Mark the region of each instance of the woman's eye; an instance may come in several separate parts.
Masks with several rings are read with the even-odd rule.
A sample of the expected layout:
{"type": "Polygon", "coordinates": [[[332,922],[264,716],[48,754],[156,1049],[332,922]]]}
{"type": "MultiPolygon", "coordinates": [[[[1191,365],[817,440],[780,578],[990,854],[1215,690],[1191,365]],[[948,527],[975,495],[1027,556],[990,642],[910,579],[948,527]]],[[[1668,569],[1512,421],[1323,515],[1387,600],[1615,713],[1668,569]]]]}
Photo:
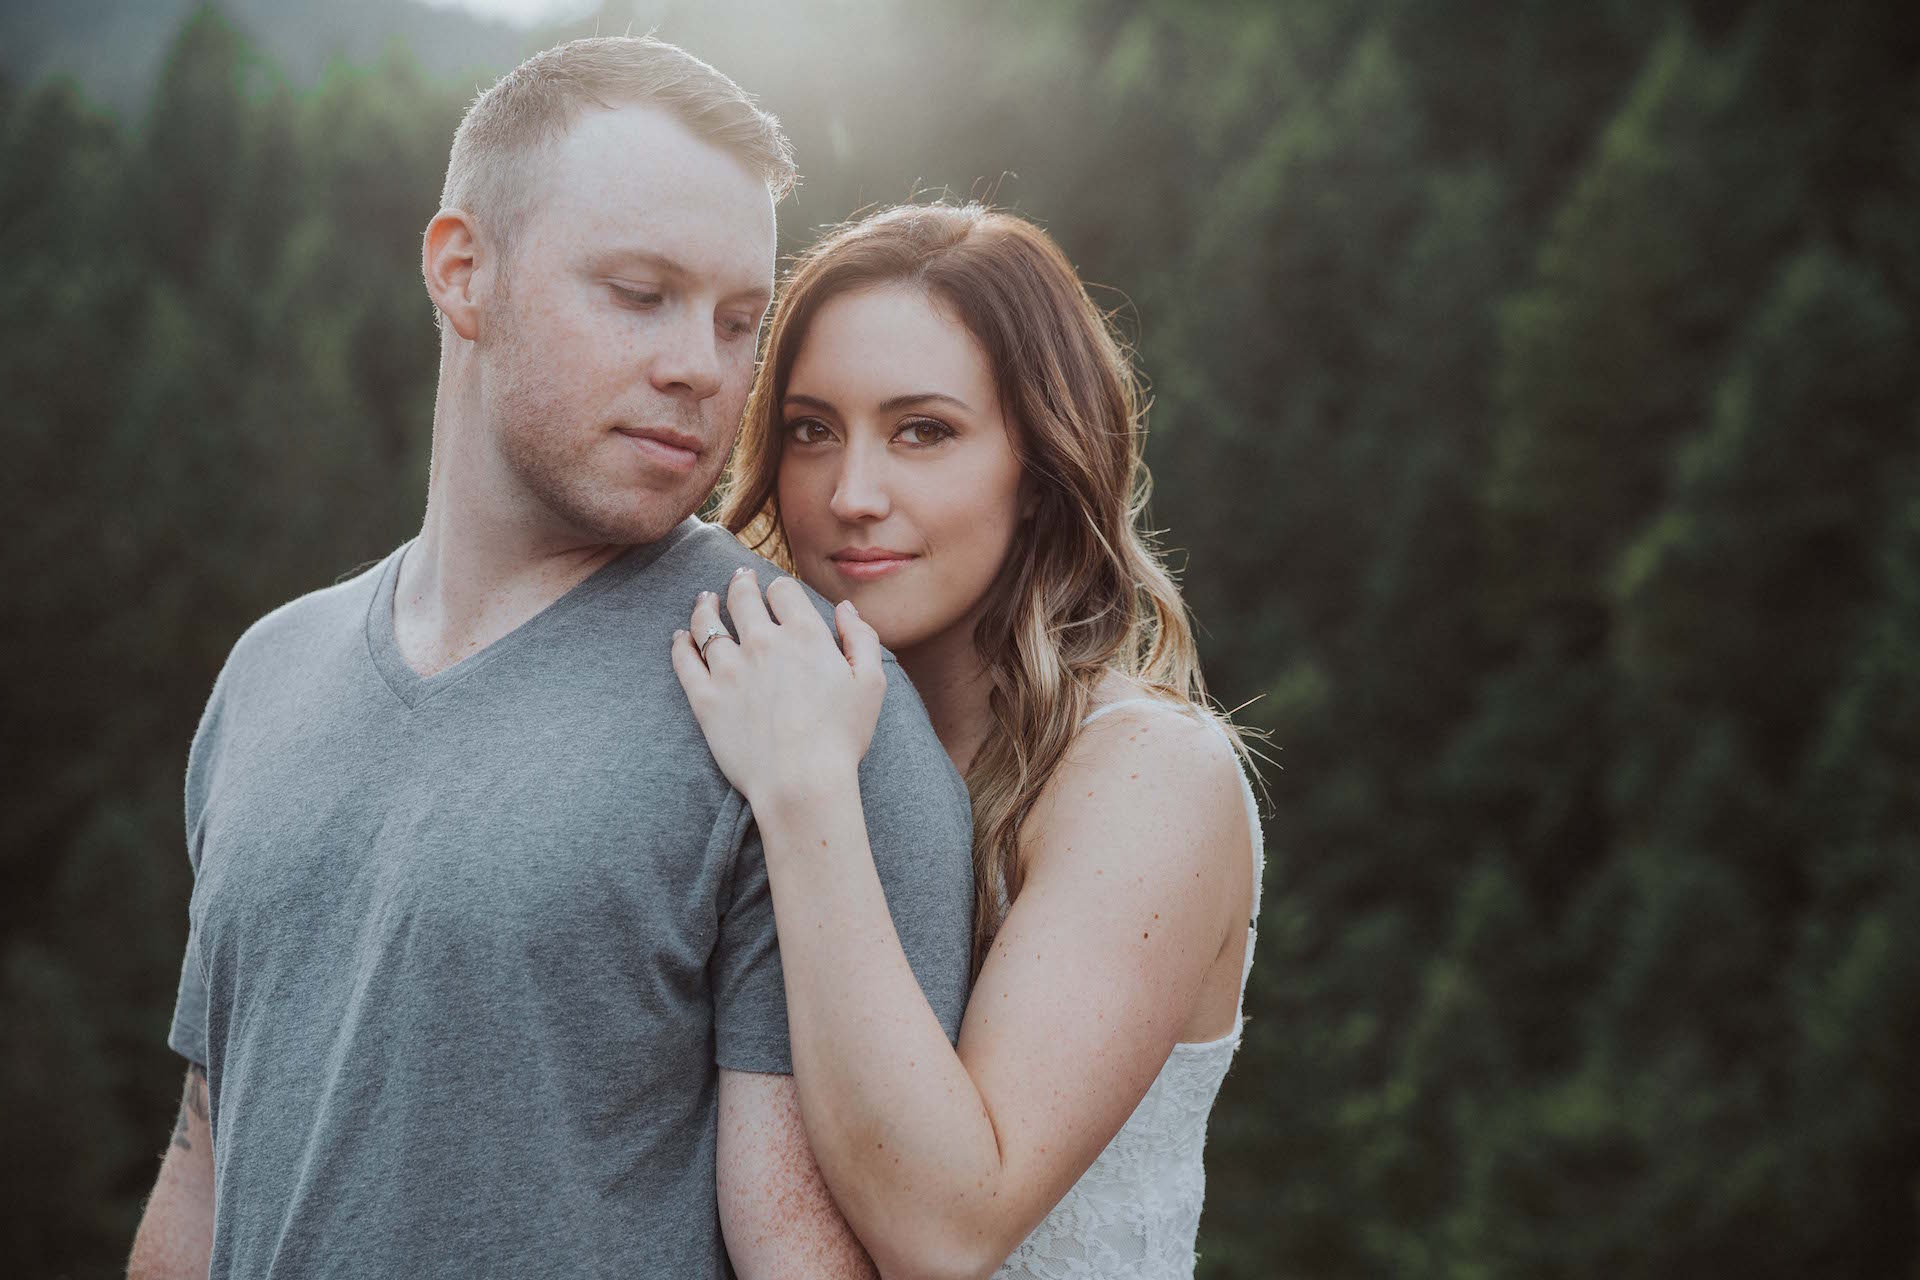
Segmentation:
{"type": "Polygon", "coordinates": [[[757,324],[737,318],[722,318],[719,326],[724,334],[729,338],[736,339],[751,335],[757,330],[757,324]]]}
{"type": "Polygon", "coordinates": [[[897,438],[904,438],[908,444],[923,447],[938,444],[956,435],[954,429],[944,423],[930,419],[913,419],[902,425],[896,434],[897,438]]]}
{"type": "Polygon", "coordinates": [[[814,418],[803,418],[790,423],[787,427],[791,441],[801,444],[819,443],[831,438],[831,432],[823,422],[814,418]]]}

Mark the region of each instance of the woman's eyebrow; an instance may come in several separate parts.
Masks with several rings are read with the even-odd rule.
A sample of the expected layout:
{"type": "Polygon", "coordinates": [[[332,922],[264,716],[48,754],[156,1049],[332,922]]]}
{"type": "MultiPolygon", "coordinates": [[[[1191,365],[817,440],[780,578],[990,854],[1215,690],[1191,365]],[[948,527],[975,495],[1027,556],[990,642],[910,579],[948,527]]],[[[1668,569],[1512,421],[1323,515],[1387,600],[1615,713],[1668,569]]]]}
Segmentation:
{"type": "MultiPolygon", "coordinates": [[[[924,403],[943,403],[952,405],[964,411],[972,412],[971,408],[965,401],[950,395],[934,392],[920,392],[894,396],[880,403],[878,407],[881,412],[890,412],[924,403]]],[[[784,400],[785,404],[811,408],[826,412],[834,412],[835,408],[829,401],[798,393],[789,393],[784,400]]]]}
{"type": "Polygon", "coordinates": [[[942,393],[932,392],[921,392],[894,396],[881,403],[879,407],[882,412],[889,412],[928,402],[948,404],[971,413],[971,407],[964,401],[956,397],[942,393]]]}

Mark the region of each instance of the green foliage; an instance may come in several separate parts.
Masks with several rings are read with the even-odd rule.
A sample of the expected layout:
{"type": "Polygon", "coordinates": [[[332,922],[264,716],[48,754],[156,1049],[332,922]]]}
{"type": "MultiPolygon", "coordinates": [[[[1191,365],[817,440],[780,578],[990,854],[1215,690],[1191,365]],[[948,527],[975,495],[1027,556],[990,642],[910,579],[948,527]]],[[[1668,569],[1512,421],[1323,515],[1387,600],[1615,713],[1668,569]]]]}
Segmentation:
{"type": "MultiPolygon", "coordinates": [[[[1288,0],[1288,4],[847,0],[807,7],[746,0],[728,8],[659,4],[659,28],[752,86],[792,129],[807,180],[782,215],[787,248],[859,209],[929,190],[993,195],[1048,224],[1132,338],[1153,384],[1154,520],[1176,550],[1217,693],[1273,734],[1271,862],[1245,1047],[1213,1119],[1200,1274],[1217,1277],[1920,1276],[1920,235],[1920,33],[1890,4],[1288,0]]],[[[0,383],[8,406],[6,704],[0,1012],[4,1025],[0,1252],[23,1274],[116,1275],[178,1096],[180,1066],[163,1047],[189,890],[177,799],[187,740],[226,647],[259,613],[390,549],[419,517],[438,351],[417,254],[469,79],[443,86],[404,48],[364,65],[261,55],[318,29],[309,13],[255,37],[205,9],[181,25],[134,131],[115,125],[66,82],[0,89],[0,383]]]]}

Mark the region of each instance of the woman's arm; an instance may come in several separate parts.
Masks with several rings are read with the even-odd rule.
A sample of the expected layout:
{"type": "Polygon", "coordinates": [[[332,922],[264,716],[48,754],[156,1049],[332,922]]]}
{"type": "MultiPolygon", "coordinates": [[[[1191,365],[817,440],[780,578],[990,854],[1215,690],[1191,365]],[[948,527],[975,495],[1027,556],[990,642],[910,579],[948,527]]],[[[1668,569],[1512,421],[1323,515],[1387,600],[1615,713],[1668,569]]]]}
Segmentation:
{"type": "MultiPolygon", "coordinates": [[[[1027,879],[976,985],[955,1052],[923,997],[897,940],[869,851],[848,735],[827,728],[833,714],[799,688],[808,669],[830,689],[835,678],[800,663],[799,650],[821,639],[770,590],[782,624],[761,631],[758,591],[737,579],[728,601],[743,640],[708,671],[689,668],[690,642],[676,644],[676,666],[718,757],[753,805],[768,860],[785,977],[796,1079],[809,1142],[841,1209],[885,1275],[987,1275],[1030,1232],[1112,1138],[1149,1087],[1187,1022],[1203,978],[1227,939],[1248,840],[1233,759],[1214,733],[1177,717],[1119,711],[1082,733],[1029,822],[1027,879]],[[809,726],[810,751],[755,751],[751,739],[795,743],[781,717],[809,726]]],[[[843,613],[840,622],[857,670],[872,633],[843,613]]]]}

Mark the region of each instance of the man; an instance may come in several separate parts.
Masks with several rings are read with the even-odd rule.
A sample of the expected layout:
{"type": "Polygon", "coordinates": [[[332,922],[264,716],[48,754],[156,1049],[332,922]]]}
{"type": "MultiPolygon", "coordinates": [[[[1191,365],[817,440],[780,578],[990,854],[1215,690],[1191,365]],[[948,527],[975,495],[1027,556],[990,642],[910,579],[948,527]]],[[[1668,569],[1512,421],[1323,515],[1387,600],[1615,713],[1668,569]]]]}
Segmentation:
{"type": "MultiPolygon", "coordinates": [[[[188,759],[186,832],[196,877],[172,1046],[192,1062],[181,1119],[134,1246],[133,1276],[715,1276],[732,1262],[742,1276],[867,1274],[871,1268],[825,1194],[798,1120],[769,890],[751,815],[715,766],[670,669],[669,644],[699,592],[758,562],[721,531],[690,517],[720,472],[741,416],[774,269],[776,201],[793,179],[785,138],[732,82],[680,50],[647,39],[590,39],[537,54],[477,100],[454,138],[442,208],[425,232],[423,270],[443,331],[428,500],[423,532],[366,573],[275,610],[240,638],[216,684],[188,759]]],[[[967,798],[910,688],[891,666],[886,707],[862,776],[876,859],[914,968],[953,1037],[964,1000],[971,894],[967,798]]]]}

